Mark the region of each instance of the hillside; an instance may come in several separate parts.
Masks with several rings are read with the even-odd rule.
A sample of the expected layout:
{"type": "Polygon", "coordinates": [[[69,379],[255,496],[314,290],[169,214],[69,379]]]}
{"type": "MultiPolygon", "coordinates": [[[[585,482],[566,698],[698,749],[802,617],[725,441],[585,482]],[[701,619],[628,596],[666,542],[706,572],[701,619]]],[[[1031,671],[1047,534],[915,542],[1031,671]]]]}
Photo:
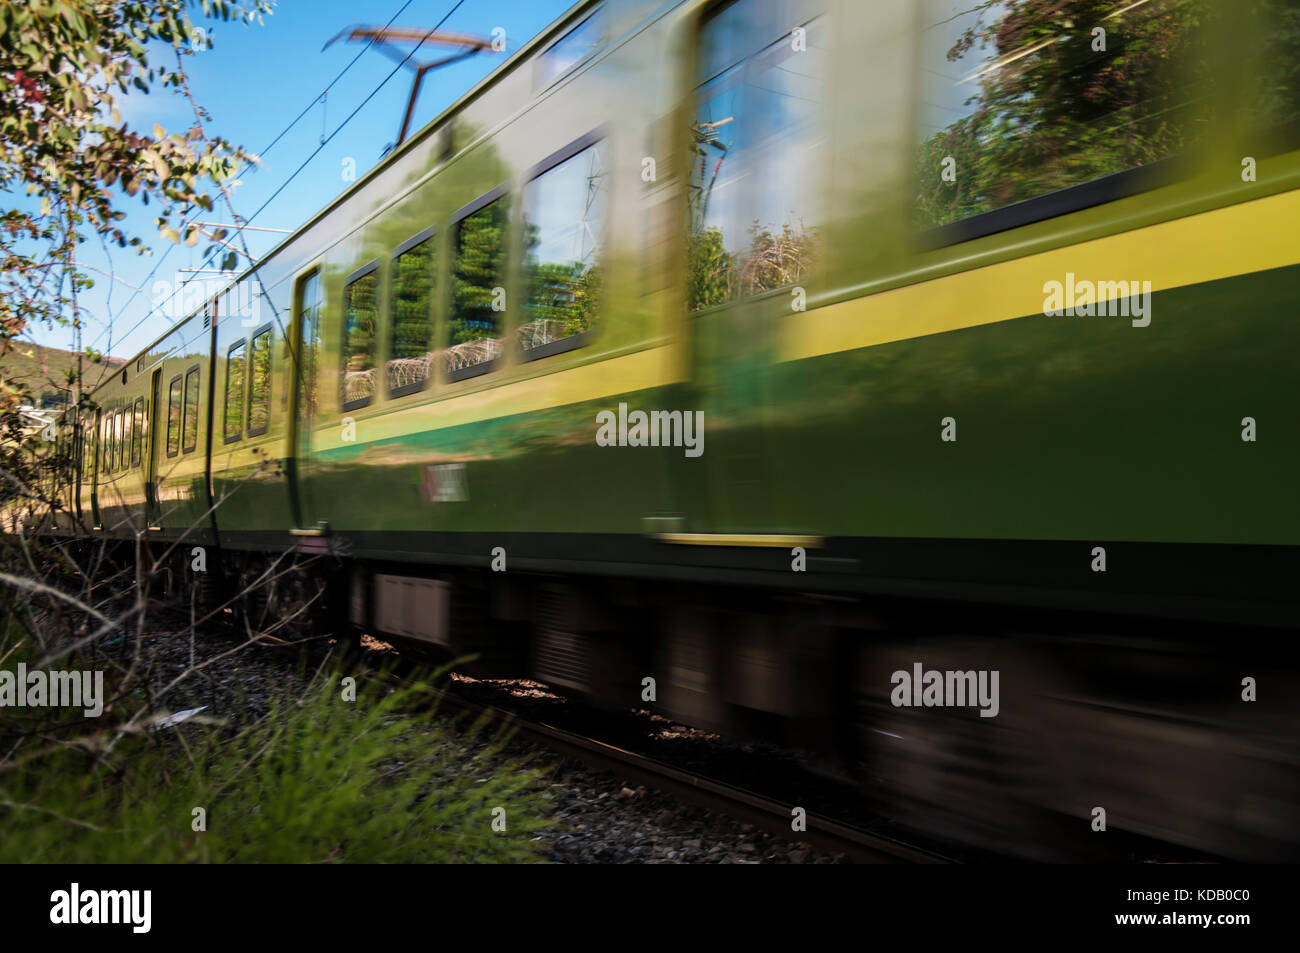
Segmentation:
{"type": "MultiPolygon", "coordinates": [[[[23,341],[9,341],[7,350],[0,358],[0,378],[12,386],[25,386],[32,394],[36,406],[51,406],[62,402],[61,392],[69,387],[69,372],[75,372],[78,365],[78,356],[75,352],[43,346],[23,341]]],[[[119,367],[126,362],[123,358],[103,357],[101,363],[95,363],[89,357],[81,356],[85,389],[93,389],[107,369],[119,367]]]]}

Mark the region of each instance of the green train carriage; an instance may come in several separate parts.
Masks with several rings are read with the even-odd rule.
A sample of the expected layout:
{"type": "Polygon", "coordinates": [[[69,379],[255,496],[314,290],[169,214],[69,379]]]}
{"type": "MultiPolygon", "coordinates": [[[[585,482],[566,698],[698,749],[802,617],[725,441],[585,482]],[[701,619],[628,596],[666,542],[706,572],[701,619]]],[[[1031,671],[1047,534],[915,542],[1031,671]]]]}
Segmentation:
{"type": "MultiPolygon", "coordinates": [[[[197,524],[241,578],[287,548],[333,554],[355,626],[513,661],[513,669],[620,705],[636,704],[641,674],[660,672],[666,713],[727,730],[771,721],[828,742],[847,718],[872,764],[900,757],[923,777],[943,767],[878,749],[889,668],[912,639],[882,639],[920,598],[952,604],[940,626],[986,630],[1003,608],[1295,627],[1300,518],[1293,491],[1298,453],[1296,311],[1300,253],[1295,78],[1300,28],[1295,3],[1257,2],[1244,14],[1207,0],[1067,4],[1072,18],[1034,5],[788,0],[580,3],[258,263],[160,346],[162,374],[144,368],[95,392],[104,409],[143,393],[152,411],[142,468],[103,531],[130,524],[175,541],[197,524]],[[678,446],[600,446],[597,416],[620,408],[703,414],[703,454],[678,446]],[[201,366],[195,442],[208,453],[162,464],[163,393],[193,358],[201,366]],[[1076,316],[1050,314],[1053,283],[1111,289],[1076,316]]],[[[977,743],[960,726],[919,730],[1008,759],[1061,699],[1103,692],[1043,664],[1048,638],[980,639],[968,633],[921,644],[965,667],[977,655],[1034,684],[977,743]]],[[[1273,818],[1252,834],[1225,813],[1185,837],[1137,803],[1135,827],[1221,848],[1273,839],[1294,850],[1295,826],[1273,818]]],[[[1176,786],[1193,768],[1171,753],[1160,785],[1176,786]]],[[[1239,774],[1235,747],[1196,769],[1239,774]]],[[[105,483],[83,469],[80,499],[104,500],[105,483]]],[[[1116,666],[1134,666],[1146,650],[1108,648],[1116,666]]],[[[1216,647],[1196,656],[1207,671],[1227,664],[1216,647]]],[[[1241,714],[1214,710],[1207,721],[1240,725],[1241,714]]],[[[1276,765],[1279,786],[1294,790],[1294,770],[1276,765]]],[[[1059,789],[1033,798],[1063,811],[1059,789]]],[[[1117,722],[1142,737],[1140,717],[1117,722]]]]}

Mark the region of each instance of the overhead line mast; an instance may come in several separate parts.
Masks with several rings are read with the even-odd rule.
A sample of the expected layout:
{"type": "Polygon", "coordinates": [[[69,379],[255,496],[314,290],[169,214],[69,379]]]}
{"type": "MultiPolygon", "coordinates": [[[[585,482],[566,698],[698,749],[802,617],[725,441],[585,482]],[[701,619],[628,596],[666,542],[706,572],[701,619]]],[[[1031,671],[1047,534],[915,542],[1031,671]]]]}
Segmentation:
{"type": "Polygon", "coordinates": [[[409,130],[416,102],[426,73],[432,70],[492,49],[492,40],[481,36],[450,32],[424,32],[415,29],[392,28],[352,27],[342,31],[325,44],[324,50],[343,37],[348,41],[370,41],[382,52],[413,70],[415,75],[397,140],[391,148],[396,149],[405,139],[409,130]],[[400,53],[398,43],[415,43],[417,48],[425,42],[463,48],[460,52],[428,62],[418,63],[411,60],[411,53],[400,53]]]}

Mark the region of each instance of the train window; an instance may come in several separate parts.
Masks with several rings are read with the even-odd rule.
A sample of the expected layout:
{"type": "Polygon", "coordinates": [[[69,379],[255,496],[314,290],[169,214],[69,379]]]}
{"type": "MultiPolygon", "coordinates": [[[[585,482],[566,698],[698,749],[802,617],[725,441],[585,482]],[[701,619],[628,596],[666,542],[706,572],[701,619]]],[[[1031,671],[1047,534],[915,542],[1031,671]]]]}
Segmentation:
{"type": "Polygon", "coordinates": [[[824,135],[819,106],[824,98],[828,38],[823,17],[805,23],[781,21],[778,8],[752,0],[735,0],[712,13],[702,26],[689,185],[688,304],[692,310],[722,304],[740,297],[761,294],[804,280],[816,263],[818,224],[823,215],[819,194],[824,135]]]}
{"type": "Polygon", "coordinates": [[[377,263],[372,263],[348,279],[344,292],[344,318],[342,350],[342,409],[346,411],[368,405],[373,399],[375,392],[375,361],[378,296],[378,278],[377,263]]]}
{"type": "Polygon", "coordinates": [[[112,474],[115,470],[115,448],[116,446],[114,438],[114,415],[110,412],[106,418],[106,428],[105,432],[106,438],[105,453],[104,457],[105,461],[105,470],[106,474],[112,474]]]}
{"type": "MultiPolygon", "coordinates": [[[[1198,143],[1215,99],[1215,78],[1205,40],[1213,13],[1202,0],[1154,0],[1114,5],[1110,13],[1071,19],[1052,6],[1017,0],[971,3],[966,0],[926,0],[920,53],[919,142],[914,154],[917,224],[924,229],[944,226],[1173,157],[1198,143]]],[[[1122,195],[1106,188],[1093,195],[1058,196],[1051,211],[1042,205],[1001,216],[1003,229],[1122,195]]],[[[999,230],[986,219],[982,229],[968,224],[958,239],[999,230]]]]}
{"type": "Polygon", "coordinates": [[[249,376],[248,433],[250,437],[265,433],[269,424],[271,384],[272,339],[270,325],[254,332],[251,350],[251,364],[249,376]]]}
{"type": "Polygon", "coordinates": [[[145,426],[145,403],[143,397],[137,397],[134,402],[134,419],[133,438],[131,446],[131,460],[133,466],[140,466],[142,458],[142,445],[145,426]]]}
{"type": "MultiPolygon", "coordinates": [[[[299,325],[296,334],[301,347],[301,368],[295,375],[298,389],[296,413],[301,423],[306,424],[316,417],[318,406],[318,361],[321,348],[320,334],[321,314],[323,306],[323,291],[319,269],[298,280],[298,291],[299,325]]],[[[300,439],[308,432],[307,426],[299,427],[300,439]]],[[[281,401],[287,401],[287,390],[281,401]]]]}
{"type": "Polygon", "coordinates": [[[123,414],[119,411],[113,414],[113,429],[112,440],[113,448],[110,455],[111,469],[115,472],[122,469],[123,457],[122,449],[123,443],[123,414]]]}
{"type": "Polygon", "coordinates": [[[128,403],[122,413],[122,440],[119,453],[119,467],[124,470],[131,466],[131,447],[133,440],[133,413],[132,406],[128,403]]]}
{"type": "Polygon", "coordinates": [[[530,181],[524,191],[525,278],[527,286],[525,303],[526,321],[518,330],[518,342],[526,358],[539,357],[580,345],[591,328],[598,304],[602,274],[600,264],[605,226],[607,191],[603,143],[597,141],[558,161],[530,181]]]}
{"type": "Polygon", "coordinates": [[[505,277],[509,212],[509,198],[502,189],[497,189],[458,212],[455,227],[455,253],[451,293],[452,298],[445,360],[448,380],[458,380],[490,370],[501,353],[500,314],[505,308],[505,277]]]}
{"type": "Polygon", "coordinates": [[[242,437],[245,397],[246,357],[247,343],[245,339],[240,339],[228,349],[226,364],[226,388],[224,409],[223,432],[224,442],[239,441],[242,437]]]}
{"type": "Polygon", "coordinates": [[[192,452],[197,447],[200,373],[199,367],[195,366],[189,369],[185,374],[183,423],[182,434],[182,452],[187,453],[192,452]]]}
{"type": "Polygon", "coordinates": [[[401,396],[423,389],[430,375],[433,353],[431,309],[435,276],[435,242],[430,228],[400,246],[394,260],[389,359],[387,363],[387,378],[391,397],[401,396]]]}
{"type": "Polygon", "coordinates": [[[166,452],[168,457],[172,457],[178,454],[180,446],[181,419],[181,376],[177,375],[169,382],[168,404],[167,445],[166,452]]]}
{"type": "Polygon", "coordinates": [[[604,33],[604,9],[597,10],[544,51],[538,59],[536,70],[536,89],[543,89],[586,58],[600,46],[604,33]]]}

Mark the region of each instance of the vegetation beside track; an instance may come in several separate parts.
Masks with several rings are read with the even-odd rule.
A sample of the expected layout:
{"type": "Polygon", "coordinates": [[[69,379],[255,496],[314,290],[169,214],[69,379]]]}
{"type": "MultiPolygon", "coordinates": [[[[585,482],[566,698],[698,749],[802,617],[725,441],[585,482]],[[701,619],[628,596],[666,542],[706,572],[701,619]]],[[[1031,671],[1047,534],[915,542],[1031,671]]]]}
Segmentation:
{"type": "Polygon", "coordinates": [[[537,833],[549,823],[541,770],[501,754],[507,734],[485,720],[460,725],[429,710],[427,690],[443,673],[425,671],[393,688],[361,675],[352,657],[316,647],[287,678],[268,668],[254,673],[258,689],[275,684],[266,702],[214,706],[171,725],[167,721],[202,680],[225,676],[234,655],[264,641],[256,632],[215,649],[192,628],[146,601],[148,577],[100,566],[97,578],[29,546],[0,551],[0,675],[12,693],[0,701],[0,863],[62,863],[529,862],[543,859],[537,833]],[[32,705],[30,691],[16,688],[18,674],[61,672],[102,676],[101,713],[86,718],[85,707],[32,705]],[[35,577],[41,589],[20,588],[35,577]]]}

